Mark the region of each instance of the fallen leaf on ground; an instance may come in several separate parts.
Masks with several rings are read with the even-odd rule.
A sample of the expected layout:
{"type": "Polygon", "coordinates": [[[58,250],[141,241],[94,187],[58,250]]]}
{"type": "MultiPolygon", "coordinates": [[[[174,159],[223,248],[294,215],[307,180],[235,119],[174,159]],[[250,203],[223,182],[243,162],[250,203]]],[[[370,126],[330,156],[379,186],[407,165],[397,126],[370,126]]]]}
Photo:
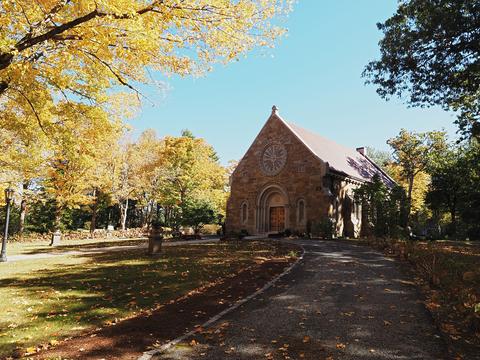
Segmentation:
{"type": "Polygon", "coordinates": [[[26,353],[27,355],[36,353],[37,351],[36,347],[29,347],[26,349],[26,353]]]}

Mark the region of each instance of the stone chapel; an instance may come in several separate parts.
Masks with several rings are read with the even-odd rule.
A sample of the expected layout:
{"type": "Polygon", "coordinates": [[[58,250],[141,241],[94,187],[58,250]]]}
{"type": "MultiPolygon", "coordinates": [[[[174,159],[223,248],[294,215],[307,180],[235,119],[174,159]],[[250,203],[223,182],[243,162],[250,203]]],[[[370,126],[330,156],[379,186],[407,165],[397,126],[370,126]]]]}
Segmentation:
{"type": "Polygon", "coordinates": [[[231,192],[227,205],[226,228],[227,234],[246,232],[251,235],[266,235],[283,232],[288,229],[293,232],[303,233],[328,220],[333,226],[334,237],[359,237],[362,229],[362,206],[354,201],[353,190],[365,182],[371,181],[376,173],[388,187],[394,186],[394,181],[377,165],[367,156],[365,148],[350,149],[284,120],[279,116],[277,108],[273,106],[271,115],[234,171],[231,176],[231,192]]]}

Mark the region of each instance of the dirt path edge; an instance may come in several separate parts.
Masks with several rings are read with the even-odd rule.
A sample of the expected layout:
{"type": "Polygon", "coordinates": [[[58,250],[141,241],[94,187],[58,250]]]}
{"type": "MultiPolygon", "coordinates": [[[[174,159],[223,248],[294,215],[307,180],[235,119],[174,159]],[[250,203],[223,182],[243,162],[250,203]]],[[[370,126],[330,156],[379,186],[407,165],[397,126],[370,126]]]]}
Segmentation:
{"type": "Polygon", "coordinates": [[[304,247],[298,244],[301,250],[301,254],[293,264],[288,267],[280,274],[268,282],[261,288],[253,293],[238,301],[229,307],[212,317],[197,328],[186,333],[179,337],[164,344],[158,348],[142,353],[144,354],[137,359],[139,360],[151,360],[156,355],[160,354],[179,343],[194,335],[200,331],[208,328],[225,316],[259,295],[263,293],[270,288],[277,282],[286,275],[303,260],[305,253],[304,247]]]}

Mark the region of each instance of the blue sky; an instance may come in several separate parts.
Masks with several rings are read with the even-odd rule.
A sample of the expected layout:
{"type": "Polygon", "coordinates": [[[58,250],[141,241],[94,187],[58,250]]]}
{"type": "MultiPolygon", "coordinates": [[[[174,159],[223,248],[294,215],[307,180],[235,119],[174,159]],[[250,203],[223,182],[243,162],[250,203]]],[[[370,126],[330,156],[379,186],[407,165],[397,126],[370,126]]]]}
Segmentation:
{"type": "Polygon", "coordinates": [[[215,147],[223,164],[232,159],[240,159],[270,114],[272,105],[276,103],[283,118],[350,147],[371,146],[380,149],[387,149],[386,140],[398,133],[401,128],[418,131],[446,129],[453,138],[457,127],[453,126],[454,116],[439,109],[409,109],[398,100],[386,102],[377,95],[373,86],[365,85],[360,73],[368,61],[376,58],[379,52],[377,44],[381,35],[375,24],[393,15],[397,4],[397,0],[300,0],[284,24],[288,29],[288,35],[280,40],[274,49],[254,52],[237,62],[218,66],[203,78],[166,78],[157,73],[157,79],[168,84],[163,92],[144,89],[155,105],[145,102],[137,118],[130,122],[137,134],[144,129],[154,128],[159,136],[180,134],[181,129],[188,128],[197,136],[204,138],[215,147]]]}

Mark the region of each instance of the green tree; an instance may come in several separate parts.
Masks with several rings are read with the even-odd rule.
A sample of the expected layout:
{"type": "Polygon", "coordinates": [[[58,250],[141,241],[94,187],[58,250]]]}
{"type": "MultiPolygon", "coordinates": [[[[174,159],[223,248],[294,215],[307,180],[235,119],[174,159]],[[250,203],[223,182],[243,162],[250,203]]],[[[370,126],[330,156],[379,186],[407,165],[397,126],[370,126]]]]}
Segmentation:
{"type": "Polygon", "coordinates": [[[393,159],[391,154],[389,151],[376,149],[372,147],[368,147],[366,148],[367,152],[367,156],[372,160],[385,171],[388,173],[389,170],[388,165],[393,162],[393,159]]]}
{"type": "Polygon", "coordinates": [[[465,170],[464,163],[464,154],[462,148],[456,148],[452,146],[447,150],[443,152],[441,157],[430,168],[431,182],[427,196],[427,202],[432,210],[449,211],[451,221],[450,230],[451,235],[455,235],[457,226],[458,209],[464,193],[465,173],[458,170],[461,169],[465,170]]]}
{"type": "Polygon", "coordinates": [[[373,231],[375,235],[380,237],[393,236],[399,236],[402,224],[404,224],[407,212],[406,205],[406,198],[404,189],[400,186],[396,186],[390,189],[383,183],[378,175],[375,175],[371,182],[364,183],[354,191],[355,200],[362,204],[362,211],[363,215],[362,224],[362,234],[369,234],[373,231]]]}
{"type": "Polygon", "coordinates": [[[181,224],[185,226],[192,226],[196,234],[200,232],[201,229],[204,225],[214,223],[218,218],[218,210],[210,202],[203,200],[191,200],[182,206],[182,217],[181,224]]]}
{"type": "Polygon", "coordinates": [[[465,235],[471,239],[480,240],[480,160],[480,146],[477,142],[473,142],[466,151],[464,163],[466,167],[457,169],[464,173],[464,197],[459,207],[459,214],[462,221],[466,228],[465,235]]]}
{"type": "Polygon", "coordinates": [[[442,156],[438,158],[430,168],[430,172],[432,180],[427,197],[427,202],[432,210],[439,212],[445,212],[449,214],[450,220],[450,226],[448,230],[449,235],[460,237],[468,236],[469,232],[474,237],[480,237],[480,167],[478,160],[480,157],[480,148],[476,142],[472,142],[465,144],[451,144],[448,149],[442,152],[442,156]]]}
{"type": "Polygon", "coordinates": [[[459,111],[457,122],[464,134],[480,137],[480,16],[480,0],[401,0],[395,14],[383,23],[377,25],[384,36],[380,43],[381,59],[370,62],[366,67],[363,75],[372,83],[377,86],[377,94],[386,99],[395,96],[405,98],[411,106],[428,106],[437,105],[447,110],[459,111]]]}
{"type": "Polygon", "coordinates": [[[188,129],[183,129],[181,132],[181,136],[184,137],[188,137],[192,139],[193,139],[196,137],[194,136],[192,131],[188,129]]]}

